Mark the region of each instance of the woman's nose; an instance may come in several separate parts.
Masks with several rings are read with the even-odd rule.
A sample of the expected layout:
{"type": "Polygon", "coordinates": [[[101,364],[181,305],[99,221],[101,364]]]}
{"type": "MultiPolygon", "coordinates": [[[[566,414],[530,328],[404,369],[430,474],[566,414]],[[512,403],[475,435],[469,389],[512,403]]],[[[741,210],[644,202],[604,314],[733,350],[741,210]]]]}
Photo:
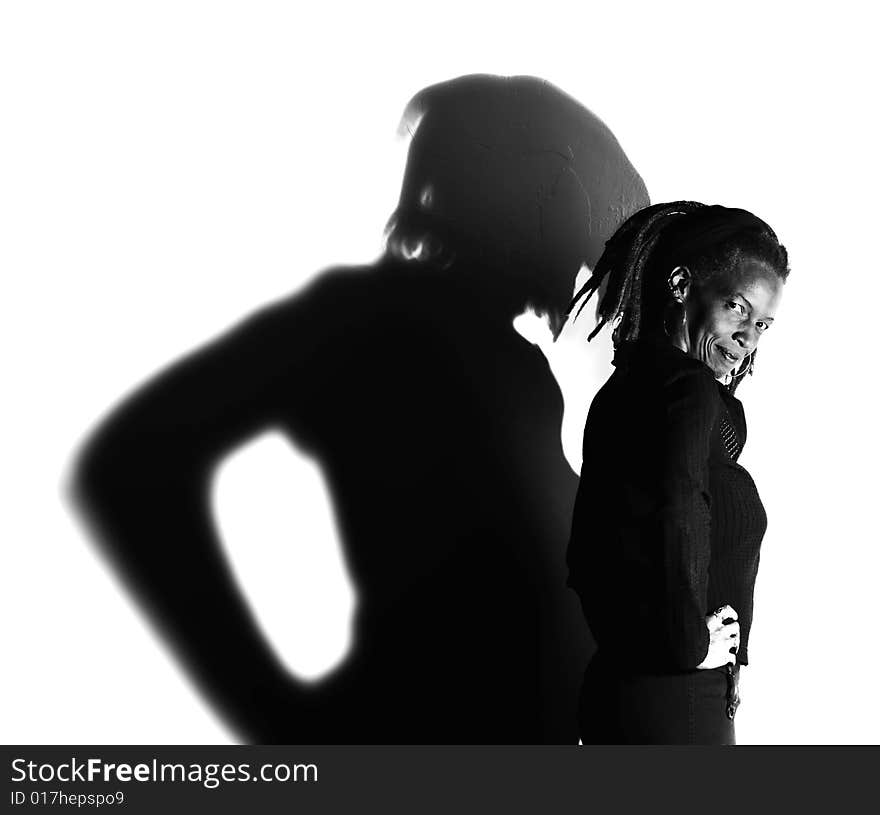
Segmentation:
{"type": "Polygon", "coordinates": [[[757,344],[759,335],[755,327],[750,326],[745,328],[741,329],[734,333],[733,338],[743,349],[745,353],[749,353],[754,350],[757,344]]]}

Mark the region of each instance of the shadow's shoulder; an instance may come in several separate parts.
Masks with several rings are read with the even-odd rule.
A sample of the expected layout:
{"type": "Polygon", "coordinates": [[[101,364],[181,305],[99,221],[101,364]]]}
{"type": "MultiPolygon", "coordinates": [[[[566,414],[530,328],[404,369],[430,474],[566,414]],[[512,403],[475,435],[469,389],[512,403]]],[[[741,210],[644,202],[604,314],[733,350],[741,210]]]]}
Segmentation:
{"type": "Polygon", "coordinates": [[[259,306],[233,325],[223,336],[229,338],[261,334],[270,339],[286,334],[307,335],[313,338],[334,336],[356,325],[375,324],[384,313],[395,313],[401,302],[417,300],[429,294],[434,297],[442,296],[443,282],[426,270],[414,268],[414,264],[383,256],[368,264],[331,266],[320,270],[296,290],[259,306]]]}
{"type": "Polygon", "coordinates": [[[300,320],[309,319],[319,325],[329,323],[332,314],[345,310],[355,310],[358,303],[376,293],[378,264],[364,264],[328,267],[314,274],[301,286],[293,291],[258,306],[231,327],[230,332],[275,327],[294,327],[300,320]]]}

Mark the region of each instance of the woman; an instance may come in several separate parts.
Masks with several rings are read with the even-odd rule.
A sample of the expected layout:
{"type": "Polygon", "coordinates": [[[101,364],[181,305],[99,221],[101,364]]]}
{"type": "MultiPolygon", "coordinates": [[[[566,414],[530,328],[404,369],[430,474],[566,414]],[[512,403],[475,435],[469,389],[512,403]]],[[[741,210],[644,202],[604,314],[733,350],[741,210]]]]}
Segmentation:
{"type": "Polygon", "coordinates": [[[591,404],[584,435],[584,460],[567,556],[570,585],[578,594],[599,650],[585,673],[579,715],[583,743],[733,743],[739,666],[747,664],[754,584],[766,518],[755,484],[737,460],[747,437],[743,407],[733,393],[745,374],[753,371],[759,337],[772,326],[789,270],[786,250],[767,224],[747,211],[687,201],[649,206],[629,218],[608,243],[590,279],[574,299],[580,313],[592,293],[606,282],[593,335],[608,321],[614,322],[614,372],[591,404]]]}

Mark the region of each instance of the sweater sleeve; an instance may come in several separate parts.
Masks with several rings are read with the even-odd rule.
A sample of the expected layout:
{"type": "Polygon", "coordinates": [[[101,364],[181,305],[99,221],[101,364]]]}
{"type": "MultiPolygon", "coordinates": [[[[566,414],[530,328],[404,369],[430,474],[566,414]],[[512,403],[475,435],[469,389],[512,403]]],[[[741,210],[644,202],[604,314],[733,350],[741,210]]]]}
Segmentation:
{"type": "Polygon", "coordinates": [[[708,572],[710,557],[710,525],[709,458],[712,432],[719,410],[719,397],[715,380],[708,369],[689,367],[672,372],[664,381],[664,440],[662,448],[661,497],[661,517],[664,575],[663,621],[667,653],[679,669],[693,669],[704,660],[708,652],[709,636],[705,621],[708,572]]]}

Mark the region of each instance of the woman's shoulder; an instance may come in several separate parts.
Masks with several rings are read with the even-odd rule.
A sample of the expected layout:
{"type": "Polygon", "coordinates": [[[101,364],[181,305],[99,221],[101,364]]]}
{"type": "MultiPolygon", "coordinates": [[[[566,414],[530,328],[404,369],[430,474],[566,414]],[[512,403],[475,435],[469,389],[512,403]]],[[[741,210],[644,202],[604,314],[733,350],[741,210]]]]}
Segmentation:
{"type": "Polygon", "coordinates": [[[615,373],[594,401],[595,412],[601,416],[603,422],[624,422],[635,435],[653,435],[660,427],[677,428],[689,434],[707,432],[715,426],[723,410],[719,384],[710,368],[669,343],[642,340],[619,343],[615,351],[615,373]]]}
{"type": "Polygon", "coordinates": [[[649,381],[664,390],[668,388],[688,390],[697,393],[707,399],[715,399],[719,397],[717,380],[709,367],[670,342],[665,342],[652,338],[641,339],[623,342],[615,349],[614,366],[623,374],[629,374],[649,381]]]}

